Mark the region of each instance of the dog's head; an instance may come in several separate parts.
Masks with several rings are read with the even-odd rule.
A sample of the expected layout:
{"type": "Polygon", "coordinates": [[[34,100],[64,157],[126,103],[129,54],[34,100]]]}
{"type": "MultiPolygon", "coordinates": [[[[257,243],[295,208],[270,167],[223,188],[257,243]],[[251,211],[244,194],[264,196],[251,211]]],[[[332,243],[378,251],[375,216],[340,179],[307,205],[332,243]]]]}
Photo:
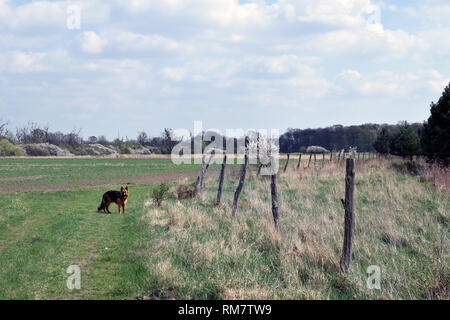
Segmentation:
{"type": "Polygon", "coordinates": [[[129,195],[129,191],[128,186],[124,187],[122,185],[120,193],[121,194],[121,198],[124,200],[126,200],[127,199],[129,195]]]}

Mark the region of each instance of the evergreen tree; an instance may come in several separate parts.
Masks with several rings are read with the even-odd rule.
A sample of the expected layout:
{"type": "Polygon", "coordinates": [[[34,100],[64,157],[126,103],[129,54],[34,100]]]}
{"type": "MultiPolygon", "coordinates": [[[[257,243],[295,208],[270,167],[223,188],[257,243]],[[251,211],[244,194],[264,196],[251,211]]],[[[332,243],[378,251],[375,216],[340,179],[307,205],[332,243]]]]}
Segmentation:
{"type": "Polygon", "coordinates": [[[440,162],[447,166],[450,164],[450,83],[445,89],[437,104],[433,102],[431,104],[431,115],[428,120],[424,125],[421,138],[422,146],[424,154],[428,159],[440,162]]]}
{"type": "Polygon", "coordinates": [[[386,155],[390,153],[390,148],[391,136],[388,131],[387,128],[383,128],[380,132],[377,137],[377,139],[374,144],[374,147],[377,152],[381,154],[386,155]]]}
{"type": "Polygon", "coordinates": [[[413,156],[421,154],[421,148],[420,139],[417,133],[413,130],[409,124],[405,122],[397,133],[392,137],[390,145],[390,149],[392,154],[404,157],[408,157],[412,160],[413,156]]]}

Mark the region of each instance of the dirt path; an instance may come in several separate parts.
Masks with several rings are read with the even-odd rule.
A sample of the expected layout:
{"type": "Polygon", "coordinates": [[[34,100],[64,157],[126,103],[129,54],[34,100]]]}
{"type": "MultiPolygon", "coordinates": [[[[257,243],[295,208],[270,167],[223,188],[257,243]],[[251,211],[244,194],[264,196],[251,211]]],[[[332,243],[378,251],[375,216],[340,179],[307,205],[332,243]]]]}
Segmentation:
{"type": "Polygon", "coordinates": [[[6,177],[0,178],[0,182],[7,181],[17,181],[32,180],[36,180],[40,179],[44,177],[47,177],[47,175],[37,175],[33,176],[28,176],[10,177],[6,177]]]}
{"type": "Polygon", "coordinates": [[[128,183],[141,184],[146,184],[179,181],[186,179],[193,179],[197,177],[198,171],[192,171],[188,172],[161,172],[132,177],[125,177],[105,179],[106,180],[98,179],[87,179],[74,182],[68,182],[49,184],[16,184],[0,185],[0,192],[15,192],[28,191],[51,190],[65,190],[78,188],[82,186],[93,186],[103,184],[101,183],[108,184],[115,183],[124,185],[128,183]]]}

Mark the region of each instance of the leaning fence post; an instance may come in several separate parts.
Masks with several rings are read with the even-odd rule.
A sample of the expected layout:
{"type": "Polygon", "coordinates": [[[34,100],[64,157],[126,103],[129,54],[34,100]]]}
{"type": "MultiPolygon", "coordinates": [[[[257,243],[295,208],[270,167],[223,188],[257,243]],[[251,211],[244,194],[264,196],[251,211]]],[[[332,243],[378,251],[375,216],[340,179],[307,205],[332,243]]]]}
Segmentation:
{"type": "Polygon", "coordinates": [[[206,176],[210,165],[211,161],[215,154],[215,150],[212,150],[210,157],[206,165],[202,175],[201,182],[201,189],[204,189],[205,185],[206,176]]]}
{"type": "Polygon", "coordinates": [[[300,153],[297,166],[297,169],[301,168],[300,167],[302,157],[302,153],[301,155],[300,153]]]}
{"type": "Polygon", "coordinates": [[[238,205],[238,202],[243,186],[245,180],[246,172],[248,164],[248,148],[249,140],[247,136],[245,139],[245,149],[244,164],[242,165],[240,179],[239,178],[239,183],[234,195],[234,199],[232,213],[232,217],[235,217],[238,205]]]}
{"type": "Polygon", "coordinates": [[[221,201],[222,192],[223,188],[224,175],[226,166],[227,156],[225,152],[224,151],[224,156],[222,165],[219,178],[219,184],[217,197],[216,202],[217,205],[220,205],[221,201]]]}
{"type": "Polygon", "coordinates": [[[272,211],[275,227],[277,229],[279,229],[279,207],[278,200],[277,181],[277,173],[276,173],[271,176],[271,186],[272,206],[272,211]]]}
{"type": "Polygon", "coordinates": [[[342,272],[347,272],[349,269],[351,260],[352,248],[353,235],[354,227],[354,181],[355,177],[354,164],[354,159],[348,158],[346,164],[346,173],[345,200],[341,199],[343,205],[345,210],[345,220],[344,227],[345,225],[343,246],[342,255],[340,263],[340,267],[342,272]]]}
{"type": "Polygon", "coordinates": [[[311,152],[310,157],[308,162],[308,166],[307,166],[309,169],[311,161],[312,157],[312,153],[311,152]]]}
{"type": "Polygon", "coordinates": [[[287,154],[287,160],[284,167],[283,172],[284,174],[286,172],[288,165],[290,157],[290,154],[287,154]]]}
{"type": "Polygon", "coordinates": [[[199,171],[195,185],[195,190],[196,194],[198,194],[200,189],[201,189],[202,183],[203,174],[205,165],[205,161],[206,155],[207,154],[202,155],[202,162],[200,171],[199,171]]]}

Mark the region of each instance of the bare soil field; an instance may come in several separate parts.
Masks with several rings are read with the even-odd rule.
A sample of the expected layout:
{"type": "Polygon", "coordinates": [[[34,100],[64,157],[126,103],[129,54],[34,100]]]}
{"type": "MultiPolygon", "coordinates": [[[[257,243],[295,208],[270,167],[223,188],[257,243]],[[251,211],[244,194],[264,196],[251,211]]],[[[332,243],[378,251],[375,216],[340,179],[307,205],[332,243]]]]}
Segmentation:
{"type": "MultiPolygon", "coordinates": [[[[189,172],[158,172],[131,177],[112,178],[107,181],[98,178],[81,180],[75,183],[71,182],[40,184],[16,184],[0,185],[0,192],[18,192],[29,191],[52,190],[66,190],[84,186],[97,186],[103,182],[106,184],[110,184],[112,182],[126,184],[130,183],[137,184],[150,184],[164,182],[170,182],[179,181],[187,179],[194,179],[198,173],[197,171],[193,171],[189,172]]],[[[0,178],[1,181],[13,181],[36,180],[42,178],[42,176],[30,176],[26,177],[22,177],[0,178]]]]}

